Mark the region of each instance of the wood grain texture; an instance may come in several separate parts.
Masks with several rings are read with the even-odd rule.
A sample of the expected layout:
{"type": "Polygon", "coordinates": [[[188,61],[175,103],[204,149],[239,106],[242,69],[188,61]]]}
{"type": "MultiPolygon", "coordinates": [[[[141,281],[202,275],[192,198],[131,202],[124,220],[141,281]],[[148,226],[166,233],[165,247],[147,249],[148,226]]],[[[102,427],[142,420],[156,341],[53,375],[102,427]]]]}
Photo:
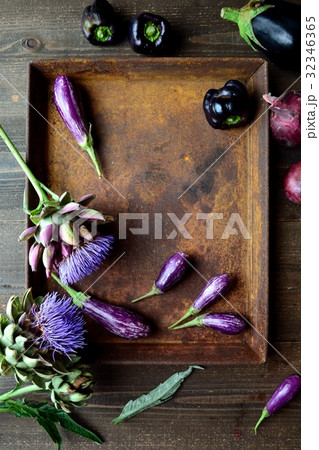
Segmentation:
{"type": "MultiPolygon", "coordinates": [[[[282,379],[300,367],[300,207],[292,204],[283,195],[282,180],[285,170],[300,158],[300,149],[287,150],[270,143],[270,256],[269,303],[270,313],[269,334],[270,342],[282,356],[270,347],[267,363],[257,366],[234,366],[210,367],[203,371],[194,371],[171,401],[150,410],[118,426],[110,425],[110,420],[117,416],[127,401],[149,391],[177,370],[184,370],[184,366],[150,366],[127,367],[107,364],[107,356],[100,348],[91,344],[88,356],[92,364],[96,379],[96,392],[85,409],[78,410],[75,414],[79,421],[101,435],[105,441],[102,447],[112,450],[145,448],[220,449],[300,449],[300,395],[275,416],[266,420],[261,426],[257,437],[253,433],[253,427],[268,397],[282,379]]],[[[28,62],[36,59],[53,58],[142,57],[133,54],[125,39],[116,47],[105,49],[90,46],[80,32],[80,16],[88,1],[69,0],[19,0],[12,11],[12,0],[1,0],[2,27],[0,33],[0,122],[24,156],[26,151],[27,75],[28,62]]],[[[160,14],[169,19],[177,33],[178,49],[175,56],[257,57],[239,36],[235,25],[220,19],[219,12],[223,6],[242,6],[245,2],[238,0],[226,1],[190,0],[172,2],[161,0],[157,2],[120,0],[112,3],[127,23],[137,12],[146,10],[160,14]]],[[[0,143],[0,306],[3,312],[9,295],[22,293],[25,286],[25,247],[16,240],[24,227],[25,219],[21,208],[25,181],[24,176],[4,145],[0,143]]],[[[0,424],[0,447],[11,450],[30,448],[38,450],[56,448],[31,419],[17,419],[3,413],[0,424]]],[[[274,95],[280,95],[286,88],[301,89],[297,74],[284,71],[269,64],[269,90],[274,95]]],[[[63,433],[65,449],[94,449],[96,445],[68,433],[63,433]]],[[[5,392],[14,386],[12,379],[0,377],[0,392],[5,392]]]]}

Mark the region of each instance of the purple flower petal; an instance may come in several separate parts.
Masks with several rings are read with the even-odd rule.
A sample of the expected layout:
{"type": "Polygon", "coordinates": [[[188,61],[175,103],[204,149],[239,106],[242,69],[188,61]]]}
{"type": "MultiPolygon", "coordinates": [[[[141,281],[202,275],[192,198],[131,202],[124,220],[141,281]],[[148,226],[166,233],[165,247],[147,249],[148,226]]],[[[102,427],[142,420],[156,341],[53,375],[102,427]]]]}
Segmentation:
{"type": "Polygon", "coordinates": [[[40,231],[39,236],[39,240],[45,248],[48,244],[49,244],[53,236],[55,229],[56,226],[54,224],[50,224],[48,225],[40,231]]]}
{"type": "Polygon", "coordinates": [[[40,348],[53,350],[53,357],[56,350],[70,358],[69,354],[74,354],[85,345],[84,338],[85,329],[84,328],[85,322],[82,316],[81,310],[74,304],[71,298],[59,297],[58,292],[53,292],[45,297],[39,308],[35,304],[30,311],[33,317],[31,329],[35,330],[36,336],[36,341],[40,348]]]}
{"type": "Polygon", "coordinates": [[[26,240],[27,240],[34,235],[37,229],[37,226],[31,226],[22,232],[18,239],[19,241],[20,242],[26,240]]]}
{"type": "Polygon", "coordinates": [[[32,271],[36,271],[37,269],[38,263],[40,259],[42,252],[43,248],[42,245],[36,242],[34,242],[31,246],[29,252],[29,262],[32,271]]]}
{"type": "Polygon", "coordinates": [[[78,201],[79,204],[83,206],[87,206],[93,199],[95,199],[96,196],[93,194],[89,194],[82,196],[78,201]]]}
{"type": "Polygon", "coordinates": [[[59,276],[62,282],[67,285],[73,284],[98,270],[100,266],[108,255],[114,240],[114,236],[101,236],[95,238],[93,241],[87,242],[75,248],[69,256],[63,259],[59,265],[59,276]]]}

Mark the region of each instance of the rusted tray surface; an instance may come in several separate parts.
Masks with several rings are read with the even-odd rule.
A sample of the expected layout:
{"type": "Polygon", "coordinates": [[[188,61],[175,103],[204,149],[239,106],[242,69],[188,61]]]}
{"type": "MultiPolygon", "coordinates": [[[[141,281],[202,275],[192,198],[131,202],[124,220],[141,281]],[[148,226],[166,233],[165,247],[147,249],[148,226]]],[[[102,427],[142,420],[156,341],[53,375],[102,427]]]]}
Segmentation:
{"type": "MultiPolygon", "coordinates": [[[[260,363],[266,359],[268,320],[268,130],[266,108],[261,99],[263,93],[268,92],[267,64],[262,59],[170,58],[157,59],[136,57],[131,59],[112,59],[38,60],[30,64],[28,132],[28,162],[38,178],[58,194],[69,190],[75,200],[88,193],[96,193],[92,207],[120,218],[123,213],[144,213],[149,220],[149,234],[135,234],[129,228],[141,228],[142,220],[129,220],[119,236],[119,220],[109,228],[117,237],[116,247],[99,271],[76,285],[96,298],[137,310],[153,323],[153,334],[146,339],[127,341],[112,335],[88,319],[89,339],[101,346],[111,363],[199,363],[203,364],[260,363]],[[205,328],[192,328],[170,332],[167,327],[184,314],[210,278],[225,271],[233,277],[233,284],[225,299],[220,299],[206,312],[241,312],[253,325],[239,336],[227,336],[205,328]],[[52,99],[53,81],[58,74],[67,74],[81,90],[87,115],[92,123],[97,154],[106,180],[100,180],[58,115],[52,99]],[[225,131],[215,130],[207,124],[202,107],[203,96],[208,89],[221,87],[229,79],[239,79],[245,84],[255,103],[254,117],[248,127],[225,131]],[[133,305],[130,300],[149,291],[163,263],[174,253],[181,250],[190,254],[195,268],[177,285],[165,294],[147,299],[133,305]],[[189,217],[182,234],[176,227],[176,220],[189,217]],[[245,239],[238,222],[239,216],[250,237],[245,239]],[[216,213],[209,228],[205,214],[216,213]]],[[[28,283],[38,295],[57,288],[54,280],[46,280],[43,270],[33,273],[28,269],[28,283]]],[[[31,189],[29,199],[33,204],[31,189]]]]}

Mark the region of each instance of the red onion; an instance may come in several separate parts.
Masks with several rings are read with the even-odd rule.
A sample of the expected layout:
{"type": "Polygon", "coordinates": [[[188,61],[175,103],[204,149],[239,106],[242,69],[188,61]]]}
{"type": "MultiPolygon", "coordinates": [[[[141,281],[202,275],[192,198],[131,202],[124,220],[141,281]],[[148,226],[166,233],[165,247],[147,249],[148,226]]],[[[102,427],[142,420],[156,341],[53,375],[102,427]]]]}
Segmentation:
{"type": "Polygon", "coordinates": [[[285,194],[288,199],[294,203],[301,204],[301,160],[291,166],[286,173],[283,185],[285,194]]]}
{"type": "Polygon", "coordinates": [[[300,145],[301,141],[301,93],[294,91],[289,91],[280,99],[270,94],[263,95],[263,99],[270,104],[270,128],[274,139],[281,145],[289,147],[300,145]]]}

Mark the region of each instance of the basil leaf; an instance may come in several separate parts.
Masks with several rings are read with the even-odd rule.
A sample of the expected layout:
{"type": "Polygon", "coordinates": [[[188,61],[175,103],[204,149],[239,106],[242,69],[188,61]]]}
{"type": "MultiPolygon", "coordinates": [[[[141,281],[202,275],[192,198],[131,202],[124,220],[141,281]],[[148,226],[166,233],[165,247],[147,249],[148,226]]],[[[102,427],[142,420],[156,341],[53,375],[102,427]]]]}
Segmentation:
{"type": "Polygon", "coordinates": [[[158,386],[147,394],[143,394],[142,396],[137,399],[129,401],[124,407],[120,415],[116,418],[110,422],[117,424],[132,417],[145,410],[152,407],[167,401],[171,399],[173,395],[179,388],[186,377],[190,375],[193,369],[204,369],[200,366],[192,365],[185,371],[176,373],[170,377],[163,383],[158,386]]]}

